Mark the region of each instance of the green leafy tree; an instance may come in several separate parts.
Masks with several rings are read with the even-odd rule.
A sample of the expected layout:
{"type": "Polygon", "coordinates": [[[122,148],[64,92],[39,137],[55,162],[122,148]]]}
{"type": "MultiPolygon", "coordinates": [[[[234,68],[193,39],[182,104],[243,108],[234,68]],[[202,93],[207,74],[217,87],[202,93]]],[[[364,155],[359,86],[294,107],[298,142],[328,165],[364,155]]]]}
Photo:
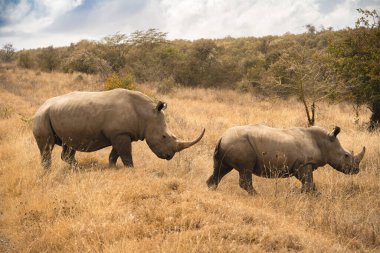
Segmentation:
{"type": "Polygon", "coordinates": [[[50,72],[58,68],[59,64],[59,54],[57,50],[52,47],[54,46],[50,46],[46,48],[43,48],[41,52],[38,55],[39,66],[42,70],[50,72]]]}
{"type": "Polygon", "coordinates": [[[327,98],[335,94],[339,90],[339,86],[335,78],[335,74],[329,67],[329,60],[327,55],[322,51],[311,50],[298,45],[282,53],[280,59],[270,66],[263,81],[263,85],[267,93],[274,93],[283,97],[290,96],[296,96],[303,104],[307,118],[308,126],[313,126],[315,123],[317,103],[322,100],[327,98]]]}
{"type": "Polygon", "coordinates": [[[149,46],[153,46],[153,47],[161,43],[166,43],[167,41],[166,37],[168,33],[162,32],[161,32],[157,29],[151,28],[153,29],[149,29],[146,31],[136,31],[129,36],[130,37],[126,39],[127,43],[136,46],[145,46],[145,47],[149,46]]]}
{"type": "Polygon", "coordinates": [[[103,79],[107,78],[113,71],[108,61],[102,58],[104,51],[100,50],[105,46],[103,44],[99,45],[97,42],[85,40],[83,40],[75,44],[69,46],[66,51],[66,56],[63,62],[63,70],[70,73],[75,71],[90,74],[99,73],[103,79]]]}
{"type": "MultiPolygon", "coordinates": [[[[163,54],[165,48],[171,44],[166,40],[166,33],[158,31],[157,29],[150,29],[146,31],[137,31],[133,33],[127,38],[126,42],[128,46],[128,53],[126,56],[126,67],[131,70],[136,78],[136,82],[152,82],[159,81],[166,77],[166,72],[162,63],[163,59],[165,61],[163,54]]],[[[167,52],[170,54],[170,51],[167,52]]]]}
{"type": "Polygon", "coordinates": [[[316,29],[314,25],[310,24],[308,24],[305,26],[310,34],[315,34],[316,33],[316,29]]]}
{"type": "Polygon", "coordinates": [[[125,34],[117,33],[116,34],[110,35],[103,38],[97,49],[98,49],[96,54],[107,62],[111,68],[113,72],[119,72],[125,67],[126,63],[126,55],[128,50],[126,45],[128,37],[125,34]]]}
{"type": "Polygon", "coordinates": [[[369,131],[378,128],[380,120],[380,20],[376,10],[371,11],[359,9],[357,10],[362,16],[357,20],[355,29],[348,28],[345,32],[337,32],[335,38],[330,45],[329,52],[337,59],[334,63],[334,67],[339,73],[345,83],[345,87],[348,92],[347,97],[357,105],[367,105],[372,113],[369,124],[369,131]]]}
{"type": "Polygon", "coordinates": [[[24,68],[29,68],[27,69],[33,68],[35,64],[32,55],[29,51],[24,50],[20,52],[19,51],[18,58],[18,63],[17,61],[18,66],[24,68]]]}
{"type": "Polygon", "coordinates": [[[160,45],[156,50],[156,53],[158,57],[158,65],[160,68],[160,73],[158,76],[162,83],[170,83],[172,82],[177,83],[180,75],[183,63],[184,55],[173,43],[168,43],[160,45]]]}
{"type": "Polygon", "coordinates": [[[7,62],[11,62],[14,58],[15,53],[15,49],[11,43],[6,43],[2,48],[0,51],[0,53],[2,61],[7,62]]]}
{"type": "Polygon", "coordinates": [[[186,68],[185,68],[181,78],[181,83],[191,86],[203,86],[207,87],[219,85],[223,84],[227,75],[232,71],[225,71],[229,66],[222,61],[221,60],[221,52],[223,51],[223,47],[219,46],[212,40],[201,39],[192,43],[186,57],[186,68]]]}

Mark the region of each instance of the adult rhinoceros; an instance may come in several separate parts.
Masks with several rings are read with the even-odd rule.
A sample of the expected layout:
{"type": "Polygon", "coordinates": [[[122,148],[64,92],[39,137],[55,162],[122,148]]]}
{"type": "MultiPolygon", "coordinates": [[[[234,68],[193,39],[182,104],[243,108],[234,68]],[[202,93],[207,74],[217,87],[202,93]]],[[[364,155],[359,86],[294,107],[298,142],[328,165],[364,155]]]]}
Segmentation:
{"type": "Polygon", "coordinates": [[[151,150],[160,158],[170,160],[176,153],[197,143],[203,137],[205,129],[195,141],[187,142],[179,141],[167,128],[163,111],[166,107],[166,103],[162,102],[155,103],[148,97],[140,92],[121,89],[115,89],[110,91],[94,92],[74,92],[64,95],[48,99],[38,110],[34,116],[33,127],[33,133],[40,151],[43,166],[47,169],[51,167],[51,153],[55,144],[62,146],[61,158],[71,164],[76,164],[75,157],[75,151],[90,152],[112,146],[112,150],[109,156],[109,166],[115,166],[119,155],[124,165],[132,168],[131,142],[145,139],[151,150]]]}
{"type": "Polygon", "coordinates": [[[248,125],[246,126],[239,126],[228,129],[221,137],[216,146],[214,154],[214,172],[207,181],[207,185],[211,188],[216,188],[223,176],[230,172],[234,167],[239,173],[240,179],[239,181],[240,187],[244,189],[250,194],[256,193],[252,185],[252,174],[263,177],[270,178],[281,178],[295,176],[302,184],[302,192],[317,191],[313,179],[313,171],[322,166],[328,164],[337,170],[346,174],[357,174],[359,171],[359,164],[363,157],[365,152],[365,146],[359,155],[355,156],[344,149],[336,137],[341,130],[338,126],[329,134],[324,130],[318,127],[282,129],[273,128],[263,125],[248,125]]]}

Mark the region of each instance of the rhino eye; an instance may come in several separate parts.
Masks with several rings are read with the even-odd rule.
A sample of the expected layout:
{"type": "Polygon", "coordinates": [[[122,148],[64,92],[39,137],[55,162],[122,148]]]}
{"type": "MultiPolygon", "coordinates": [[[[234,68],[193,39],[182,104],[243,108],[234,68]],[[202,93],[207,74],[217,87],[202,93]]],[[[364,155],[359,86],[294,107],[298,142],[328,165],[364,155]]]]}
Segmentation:
{"type": "Polygon", "coordinates": [[[349,155],[347,154],[344,155],[345,158],[349,158],[349,155]]]}
{"type": "Polygon", "coordinates": [[[165,139],[166,139],[166,135],[162,135],[162,138],[165,139]]]}

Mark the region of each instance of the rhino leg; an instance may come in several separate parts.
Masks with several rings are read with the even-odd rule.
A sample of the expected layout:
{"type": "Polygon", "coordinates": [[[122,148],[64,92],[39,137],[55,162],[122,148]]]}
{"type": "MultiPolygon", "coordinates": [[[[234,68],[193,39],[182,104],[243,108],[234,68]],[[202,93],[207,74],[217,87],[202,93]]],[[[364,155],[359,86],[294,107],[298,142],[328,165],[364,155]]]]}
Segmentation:
{"type": "Polygon", "coordinates": [[[112,149],[109,156],[109,167],[112,168],[116,167],[116,163],[118,158],[119,158],[119,155],[116,149],[114,148],[112,148],[112,149]]]}
{"type": "Polygon", "coordinates": [[[252,195],[256,194],[256,192],[253,187],[252,182],[252,170],[246,169],[237,170],[239,171],[239,183],[240,187],[248,192],[248,194],[252,195]]]}
{"type": "Polygon", "coordinates": [[[295,177],[299,180],[301,181],[302,185],[301,192],[307,192],[305,193],[313,192],[317,192],[316,186],[315,185],[313,181],[313,166],[311,165],[307,165],[300,167],[296,173],[295,172],[295,177]]]}
{"type": "Polygon", "coordinates": [[[224,176],[232,170],[232,167],[226,165],[217,161],[214,161],[214,169],[213,173],[209,178],[207,181],[207,184],[209,188],[211,188],[216,189],[219,183],[224,176]]]}
{"type": "Polygon", "coordinates": [[[122,160],[123,163],[125,167],[133,167],[132,153],[131,139],[129,136],[125,135],[120,135],[118,136],[112,140],[112,145],[113,149],[115,149],[122,160]]]}
{"type": "Polygon", "coordinates": [[[76,151],[73,149],[64,144],[63,143],[62,148],[61,159],[66,162],[70,164],[72,166],[76,166],[77,162],[75,159],[75,155],[76,151]]]}
{"type": "Polygon", "coordinates": [[[37,144],[39,148],[41,157],[41,163],[45,170],[49,170],[51,167],[52,159],[51,161],[51,156],[54,145],[54,138],[52,137],[42,138],[38,138],[37,136],[36,141],[37,139],[37,144]]]}

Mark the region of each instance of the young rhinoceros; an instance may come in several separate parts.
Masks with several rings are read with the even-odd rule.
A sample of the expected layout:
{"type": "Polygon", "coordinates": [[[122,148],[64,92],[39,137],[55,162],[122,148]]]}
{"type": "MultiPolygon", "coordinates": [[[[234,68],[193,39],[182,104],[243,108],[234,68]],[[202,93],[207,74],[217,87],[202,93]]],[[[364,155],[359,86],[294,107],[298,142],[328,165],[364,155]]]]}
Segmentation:
{"type": "Polygon", "coordinates": [[[51,153],[55,144],[62,146],[63,150],[61,156],[63,160],[71,164],[76,164],[75,157],[75,151],[90,152],[112,146],[112,150],[109,156],[109,167],[115,166],[117,159],[121,157],[123,164],[129,167],[133,166],[131,147],[131,142],[145,139],[151,150],[160,158],[170,160],[175,153],[192,146],[202,139],[205,129],[195,141],[187,142],[179,141],[167,128],[163,111],[166,107],[166,103],[161,102],[155,103],[147,96],[139,92],[122,89],[115,89],[110,91],[96,92],[74,92],[49,99],[40,107],[34,116],[33,127],[33,133],[38,145],[41,154],[43,166],[47,169],[51,167],[51,153]]]}
{"type": "Polygon", "coordinates": [[[344,149],[337,138],[340,128],[336,127],[330,134],[318,127],[282,129],[273,128],[263,125],[248,125],[246,126],[239,126],[228,129],[221,137],[216,146],[214,154],[214,172],[207,181],[207,185],[211,188],[216,188],[222,178],[234,168],[238,170],[240,178],[239,181],[240,187],[244,189],[250,194],[256,193],[252,185],[252,174],[263,177],[270,178],[282,178],[294,176],[302,183],[302,192],[306,192],[317,191],[313,179],[313,171],[328,164],[337,170],[346,174],[357,174],[359,171],[359,164],[363,157],[365,152],[365,146],[359,154],[355,156],[344,149]]]}

